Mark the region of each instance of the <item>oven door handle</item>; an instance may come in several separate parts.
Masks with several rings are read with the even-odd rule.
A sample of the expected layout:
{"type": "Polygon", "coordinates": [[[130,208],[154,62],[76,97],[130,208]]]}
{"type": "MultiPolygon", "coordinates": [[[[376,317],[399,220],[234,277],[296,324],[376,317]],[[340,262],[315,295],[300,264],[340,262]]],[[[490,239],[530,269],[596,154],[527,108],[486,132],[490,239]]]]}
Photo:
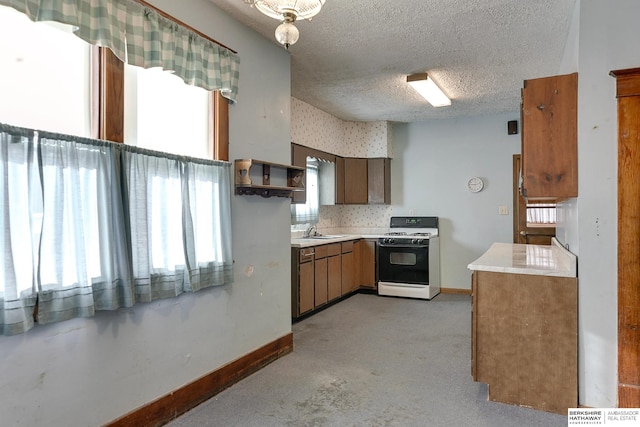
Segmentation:
{"type": "Polygon", "coordinates": [[[379,248],[380,247],[389,248],[399,248],[397,249],[406,248],[414,248],[418,249],[423,248],[427,248],[430,246],[427,244],[414,244],[410,243],[404,244],[394,244],[378,243],[379,248]]]}

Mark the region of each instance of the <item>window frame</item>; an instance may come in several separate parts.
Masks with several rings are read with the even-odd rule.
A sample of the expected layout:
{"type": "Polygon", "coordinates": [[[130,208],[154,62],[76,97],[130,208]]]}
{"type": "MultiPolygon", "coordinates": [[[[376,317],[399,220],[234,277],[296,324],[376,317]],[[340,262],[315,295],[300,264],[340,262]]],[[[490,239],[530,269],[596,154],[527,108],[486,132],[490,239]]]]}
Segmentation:
{"type": "MultiPolygon", "coordinates": [[[[124,143],[124,63],[108,48],[92,46],[91,70],[92,90],[91,133],[93,138],[106,140],[119,143],[124,143]]],[[[212,110],[209,126],[209,138],[212,142],[212,160],[229,161],[229,101],[221,95],[221,91],[211,91],[212,110]]],[[[138,0],[142,4],[153,9],[158,13],[167,18],[207,39],[237,53],[181,21],[145,2],[138,0]]]]}

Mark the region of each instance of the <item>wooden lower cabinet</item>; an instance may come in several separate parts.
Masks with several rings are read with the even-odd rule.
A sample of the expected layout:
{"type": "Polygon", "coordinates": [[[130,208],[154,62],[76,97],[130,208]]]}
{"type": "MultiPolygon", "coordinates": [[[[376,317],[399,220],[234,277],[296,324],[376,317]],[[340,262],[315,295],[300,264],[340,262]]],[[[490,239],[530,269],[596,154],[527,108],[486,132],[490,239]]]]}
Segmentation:
{"type": "Polygon", "coordinates": [[[577,278],[474,271],[472,278],[472,351],[471,359],[473,380],[489,384],[489,400],[523,406],[566,415],[568,408],[574,408],[578,406],[577,359],[578,340],[577,315],[577,278]]]}
{"type": "Polygon", "coordinates": [[[317,308],[327,303],[328,301],[328,261],[326,257],[315,260],[315,295],[314,308],[317,308]]]}
{"type": "Polygon", "coordinates": [[[368,239],[362,239],[354,243],[354,257],[356,265],[356,283],[360,288],[369,289],[377,289],[376,276],[376,267],[375,263],[376,257],[376,240],[368,239]]]}
{"type": "Polygon", "coordinates": [[[341,243],[342,257],[341,256],[342,264],[342,295],[346,295],[355,291],[359,287],[356,281],[356,264],[354,258],[354,242],[352,241],[341,243]]]}
{"type": "Polygon", "coordinates": [[[342,296],[341,290],[342,276],[342,264],[340,255],[336,255],[328,258],[328,300],[332,301],[342,296]]]}
{"type": "Polygon", "coordinates": [[[292,248],[292,317],[297,318],[323,306],[342,297],[355,292],[361,287],[375,289],[375,256],[376,240],[370,240],[358,239],[358,240],[327,244],[306,248],[292,248]]]}
{"type": "Polygon", "coordinates": [[[304,248],[297,250],[292,250],[292,316],[297,317],[314,309],[315,289],[315,273],[314,252],[314,248],[304,248]]]}

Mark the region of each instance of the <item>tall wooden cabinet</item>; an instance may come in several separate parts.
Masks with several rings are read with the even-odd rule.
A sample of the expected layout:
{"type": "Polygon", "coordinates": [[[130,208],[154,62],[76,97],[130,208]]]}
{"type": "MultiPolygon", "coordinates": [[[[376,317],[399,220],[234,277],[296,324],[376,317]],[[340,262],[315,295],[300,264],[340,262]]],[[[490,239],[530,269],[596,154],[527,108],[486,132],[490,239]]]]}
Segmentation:
{"type": "Polygon", "coordinates": [[[577,84],[578,74],[572,74],[525,80],[522,92],[522,174],[523,180],[522,195],[528,199],[551,200],[561,200],[578,196],[577,157],[577,84]]]}
{"type": "Polygon", "coordinates": [[[640,130],[640,68],[612,71],[611,75],[616,78],[618,106],[618,406],[628,408],[640,408],[640,222],[637,217],[640,210],[640,130]]]}

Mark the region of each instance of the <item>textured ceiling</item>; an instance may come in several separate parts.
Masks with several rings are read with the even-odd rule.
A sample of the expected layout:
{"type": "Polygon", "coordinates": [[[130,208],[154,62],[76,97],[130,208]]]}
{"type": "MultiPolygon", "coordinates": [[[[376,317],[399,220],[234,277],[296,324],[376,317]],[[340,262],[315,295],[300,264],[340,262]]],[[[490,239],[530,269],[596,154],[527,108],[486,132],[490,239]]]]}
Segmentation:
{"type": "MultiPolygon", "coordinates": [[[[519,108],[522,80],[557,74],[568,33],[575,0],[327,0],[321,12],[311,21],[295,22],[301,34],[299,41],[291,47],[292,96],[344,120],[408,122],[515,111],[519,108]],[[452,100],[451,107],[433,108],[406,84],[406,75],[428,71],[452,100]]],[[[208,0],[276,44],[273,34],[279,21],[267,17],[239,0],[208,0]]]]}

